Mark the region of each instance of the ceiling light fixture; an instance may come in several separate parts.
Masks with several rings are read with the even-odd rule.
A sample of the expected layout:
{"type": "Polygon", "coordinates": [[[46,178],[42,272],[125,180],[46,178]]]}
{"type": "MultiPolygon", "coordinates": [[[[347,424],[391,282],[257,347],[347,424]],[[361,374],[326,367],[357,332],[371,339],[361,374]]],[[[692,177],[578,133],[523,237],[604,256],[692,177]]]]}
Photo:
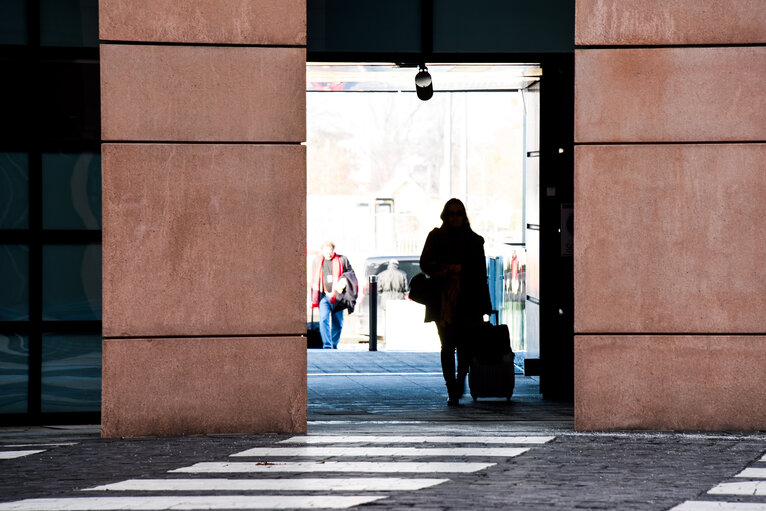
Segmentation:
{"type": "Polygon", "coordinates": [[[423,101],[429,100],[433,95],[433,87],[432,78],[424,63],[419,65],[419,71],[415,77],[416,91],[418,98],[423,101]]]}

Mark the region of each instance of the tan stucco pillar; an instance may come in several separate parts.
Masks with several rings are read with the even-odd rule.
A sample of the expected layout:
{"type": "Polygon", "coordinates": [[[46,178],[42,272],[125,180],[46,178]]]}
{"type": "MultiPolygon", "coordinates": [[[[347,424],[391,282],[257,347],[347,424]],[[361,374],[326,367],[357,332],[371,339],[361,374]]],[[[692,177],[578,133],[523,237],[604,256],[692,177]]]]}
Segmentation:
{"type": "Polygon", "coordinates": [[[306,432],[305,273],[305,73],[306,55],[305,0],[100,0],[103,185],[103,360],[102,435],[106,437],[211,433],[306,432]]]}
{"type": "Polygon", "coordinates": [[[766,195],[766,90],[763,85],[766,68],[766,4],[760,0],[616,0],[576,0],[575,205],[575,427],[580,430],[635,428],[651,429],[752,430],[766,429],[766,265],[765,248],[766,195]]]}

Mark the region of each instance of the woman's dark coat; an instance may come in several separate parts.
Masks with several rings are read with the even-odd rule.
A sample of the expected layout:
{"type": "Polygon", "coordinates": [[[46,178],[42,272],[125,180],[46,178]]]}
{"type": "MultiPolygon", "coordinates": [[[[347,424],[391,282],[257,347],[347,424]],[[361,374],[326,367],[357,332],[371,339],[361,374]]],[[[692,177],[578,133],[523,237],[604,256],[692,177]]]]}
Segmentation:
{"type": "MultiPolygon", "coordinates": [[[[443,226],[430,231],[420,258],[420,267],[425,274],[429,275],[436,290],[435,294],[440,297],[443,292],[445,280],[436,275],[443,264],[461,264],[460,283],[460,290],[458,295],[455,322],[460,323],[477,323],[483,321],[483,314],[489,314],[492,309],[488,286],[484,246],[484,239],[466,226],[458,229],[453,229],[443,226]]],[[[437,299],[431,305],[427,304],[425,321],[438,321],[441,316],[441,300],[437,299]]]]}

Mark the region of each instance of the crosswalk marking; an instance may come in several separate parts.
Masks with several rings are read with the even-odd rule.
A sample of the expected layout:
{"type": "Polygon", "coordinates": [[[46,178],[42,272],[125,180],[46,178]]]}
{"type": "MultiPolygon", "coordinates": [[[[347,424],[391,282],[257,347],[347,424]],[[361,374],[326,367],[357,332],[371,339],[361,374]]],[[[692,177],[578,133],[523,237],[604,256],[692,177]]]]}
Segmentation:
{"type": "Polygon", "coordinates": [[[703,501],[687,501],[669,510],[672,511],[766,511],[766,503],[753,503],[731,502],[703,501]]]}
{"type": "Polygon", "coordinates": [[[762,496],[766,495],[766,481],[757,481],[753,482],[744,482],[722,483],[707,492],[711,494],[728,495],[739,495],[762,496]]]}
{"type": "Polygon", "coordinates": [[[34,447],[48,447],[69,446],[78,445],[78,442],[67,442],[65,443],[50,443],[28,444],[4,444],[0,447],[9,448],[34,447]]]}
{"type": "Polygon", "coordinates": [[[449,481],[449,479],[403,478],[389,477],[391,478],[313,478],[291,479],[135,479],[89,488],[83,491],[397,491],[413,491],[434,486],[449,481]]]}
{"type": "MultiPolygon", "coordinates": [[[[465,461],[471,457],[511,458],[527,452],[531,447],[553,441],[553,436],[418,436],[346,435],[342,436],[310,435],[289,438],[278,445],[253,448],[230,455],[241,459],[224,462],[205,462],[168,471],[177,477],[146,479],[132,479],[85,489],[88,497],[42,498],[0,503],[0,511],[106,511],[129,510],[158,511],[171,510],[304,509],[342,509],[385,499],[387,494],[370,495],[369,492],[390,492],[415,491],[436,486],[449,481],[443,474],[473,473],[493,467],[495,463],[465,461]],[[311,459],[296,461],[275,461],[281,457],[305,457],[311,459]],[[333,457],[353,457],[358,459],[346,461],[323,461],[333,457]],[[452,461],[422,461],[435,456],[442,456],[452,461]],[[249,478],[229,478],[224,474],[248,474],[249,478]],[[357,461],[380,456],[387,461],[357,461]],[[294,475],[269,477],[269,473],[289,473],[294,475]],[[136,492],[109,495],[97,492],[136,492]],[[443,444],[429,447],[411,444],[443,444]],[[410,457],[410,461],[394,461],[402,457],[410,457]],[[157,495],[148,492],[169,492],[157,495]],[[369,444],[388,444],[381,446],[369,446],[369,444]]],[[[25,455],[41,452],[29,450],[25,455]]],[[[5,451],[9,454],[23,451],[5,451]]]]}
{"type": "MultiPolygon", "coordinates": [[[[766,478],[766,467],[751,467],[743,470],[734,477],[741,478],[757,479],[752,481],[737,481],[720,483],[708,491],[709,495],[736,496],[736,502],[722,501],[687,501],[673,508],[669,511],[766,511],[766,502],[743,502],[743,497],[761,497],[766,496],[766,481],[757,480],[766,478]]],[[[766,454],[757,461],[766,463],[766,454]]]]}
{"type": "Polygon", "coordinates": [[[0,451],[0,460],[14,459],[31,455],[40,453],[45,452],[44,448],[43,450],[30,450],[8,451],[0,451]]]}
{"type": "Polygon", "coordinates": [[[476,436],[389,436],[355,435],[336,436],[328,435],[307,435],[292,437],[278,442],[288,444],[292,443],[309,444],[342,443],[439,443],[458,444],[462,443],[493,444],[519,444],[523,445],[536,444],[545,444],[556,438],[552,436],[518,436],[498,437],[476,436]]]}
{"type": "Polygon", "coordinates": [[[496,457],[514,457],[527,452],[529,448],[500,448],[496,447],[484,448],[429,448],[407,447],[318,447],[309,446],[305,447],[263,447],[255,448],[230,455],[234,457],[263,457],[267,456],[284,457],[308,456],[315,457],[361,457],[384,456],[415,456],[422,457],[445,456],[473,456],[496,457]]]}
{"type": "Polygon", "coordinates": [[[205,462],[169,471],[173,473],[239,473],[262,472],[330,472],[389,473],[469,473],[483,470],[496,464],[493,463],[449,462],[333,462],[312,461],[308,462],[205,462]]]}
{"type": "Polygon", "coordinates": [[[124,510],[192,510],[207,509],[211,510],[260,509],[314,509],[321,508],[342,509],[375,501],[385,497],[378,496],[233,496],[212,496],[108,497],[89,497],[30,499],[14,502],[0,503],[0,511],[101,511],[124,510]]]}
{"type": "Polygon", "coordinates": [[[766,479],[766,468],[746,468],[740,473],[735,476],[741,478],[754,478],[759,479],[763,478],[766,479]]]}

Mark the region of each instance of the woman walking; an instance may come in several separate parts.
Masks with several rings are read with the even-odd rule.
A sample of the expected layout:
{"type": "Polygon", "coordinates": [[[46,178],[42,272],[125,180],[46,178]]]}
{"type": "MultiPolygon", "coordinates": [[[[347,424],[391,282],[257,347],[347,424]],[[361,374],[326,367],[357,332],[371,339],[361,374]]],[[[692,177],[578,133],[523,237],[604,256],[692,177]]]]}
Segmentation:
{"type": "Polygon", "coordinates": [[[429,233],[420,258],[420,265],[423,272],[431,277],[435,289],[434,300],[426,306],[426,321],[435,321],[441,342],[441,363],[448,394],[448,405],[457,406],[465,390],[465,381],[470,362],[472,334],[476,333],[483,320],[483,315],[491,313],[491,302],[489,294],[484,248],[484,239],[471,229],[464,205],[459,199],[453,198],[446,203],[441,214],[442,225],[429,233]],[[457,354],[457,373],[455,360],[457,354]]]}

